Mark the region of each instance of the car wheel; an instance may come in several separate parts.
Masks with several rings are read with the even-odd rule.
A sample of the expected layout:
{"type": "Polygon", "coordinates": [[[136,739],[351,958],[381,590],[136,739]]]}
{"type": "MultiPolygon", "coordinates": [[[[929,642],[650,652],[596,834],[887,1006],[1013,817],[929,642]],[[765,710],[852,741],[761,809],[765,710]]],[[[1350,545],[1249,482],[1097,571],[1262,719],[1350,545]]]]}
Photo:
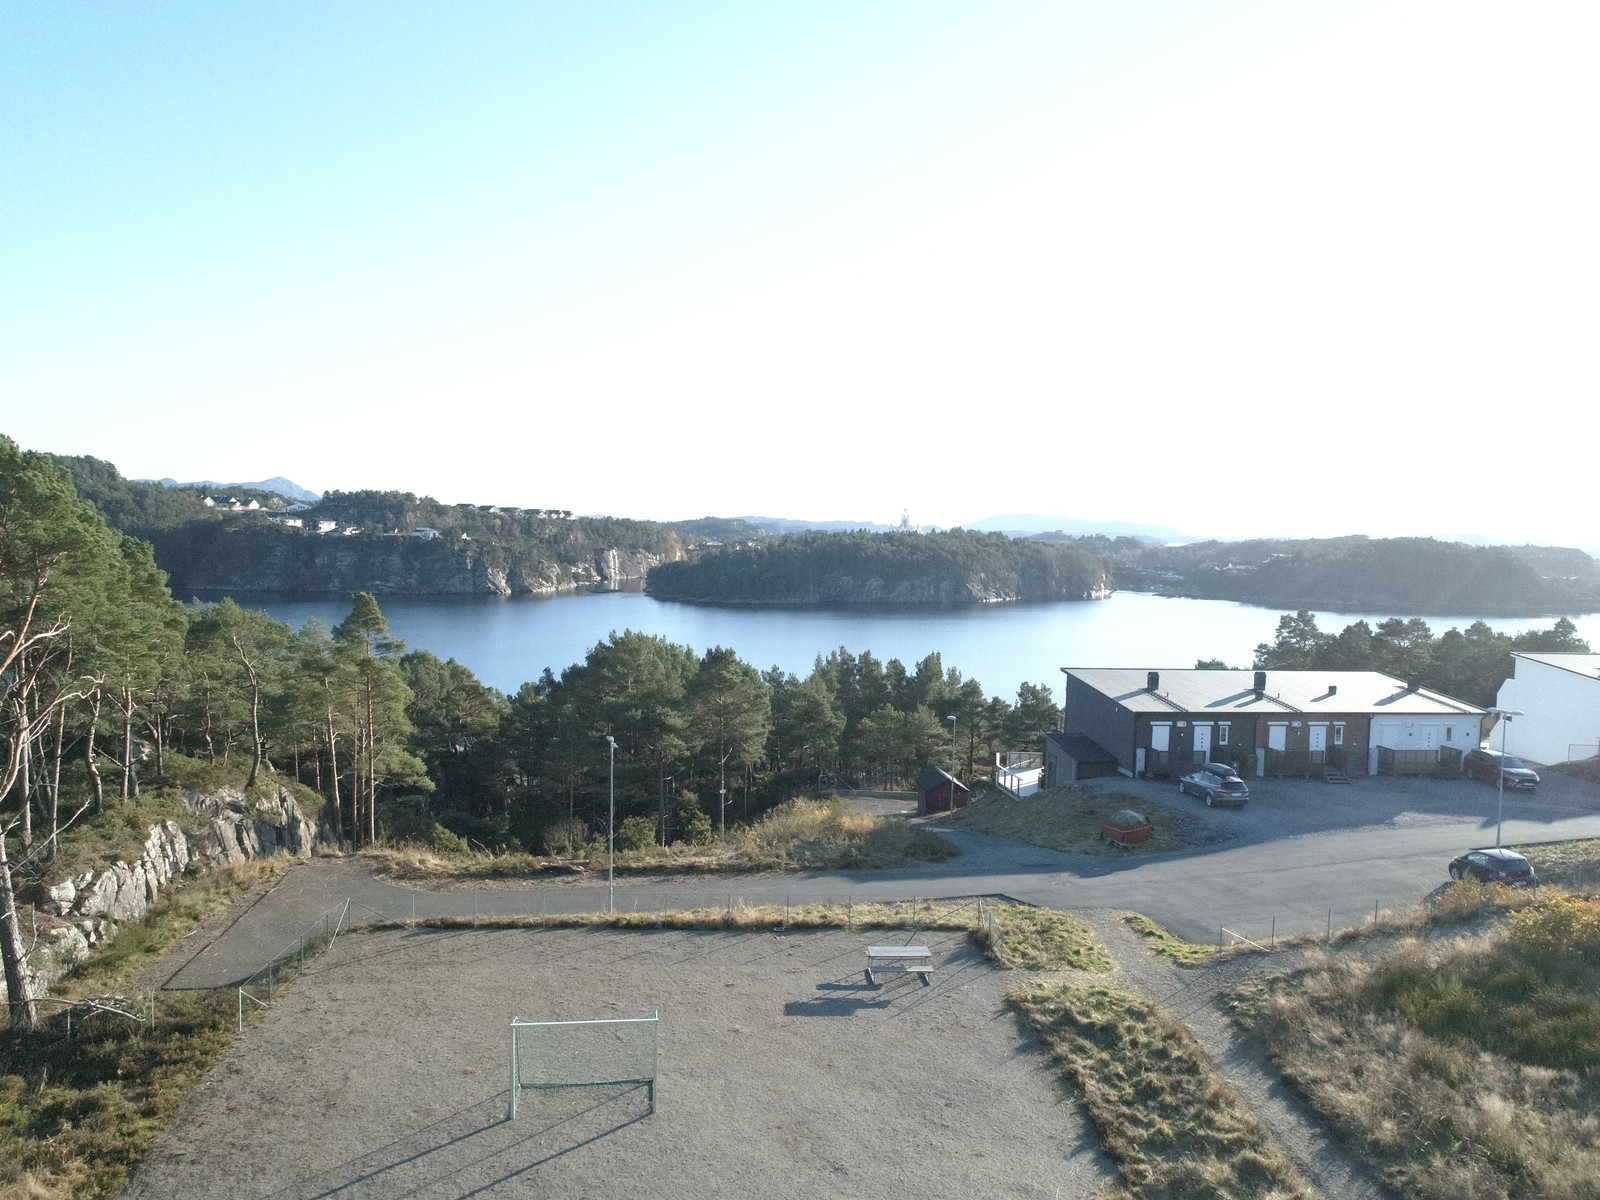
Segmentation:
{"type": "Polygon", "coordinates": [[[1214,799],[1208,792],[1205,797],[1205,802],[1208,807],[1214,807],[1214,799]]]}
{"type": "Polygon", "coordinates": [[[1459,881],[1463,876],[1463,870],[1458,866],[1452,865],[1449,869],[1449,873],[1452,879],[1459,881]]]}

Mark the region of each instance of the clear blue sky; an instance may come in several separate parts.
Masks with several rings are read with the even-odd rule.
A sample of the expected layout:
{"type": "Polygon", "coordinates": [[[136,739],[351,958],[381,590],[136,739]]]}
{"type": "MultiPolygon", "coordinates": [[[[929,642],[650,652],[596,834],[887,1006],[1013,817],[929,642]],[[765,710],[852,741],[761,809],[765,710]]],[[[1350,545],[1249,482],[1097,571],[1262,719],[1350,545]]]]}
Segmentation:
{"type": "Polygon", "coordinates": [[[1155,522],[1206,533],[1456,532],[1588,543],[1596,388],[1597,14],[1589,4],[1365,3],[1057,3],[8,5],[0,13],[0,429],[26,446],[110,458],[129,475],[230,478],[285,474],[313,488],[394,487],[462,499],[661,517],[735,513],[960,522],[1003,510],[1155,522]]]}

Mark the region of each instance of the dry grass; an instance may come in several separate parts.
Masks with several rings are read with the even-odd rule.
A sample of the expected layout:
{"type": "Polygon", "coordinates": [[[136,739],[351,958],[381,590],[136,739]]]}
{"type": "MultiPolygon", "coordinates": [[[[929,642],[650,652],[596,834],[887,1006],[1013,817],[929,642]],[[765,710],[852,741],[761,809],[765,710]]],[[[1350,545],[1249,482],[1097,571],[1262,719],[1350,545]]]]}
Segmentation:
{"type": "Polygon", "coordinates": [[[1156,952],[1167,956],[1181,963],[1190,965],[1211,961],[1219,952],[1219,947],[1211,945],[1190,943],[1178,938],[1158,923],[1141,914],[1125,913],[1122,918],[1131,928],[1146,938],[1156,952]]]}
{"type": "Polygon", "coordinates": [[[1010,1000],[1064,1079],[1081,1095],[1105,1152],[1118,1164],[1123,1196],[1259,1200],[1313,1196],[1313,1192],[1219,1075],[1186,1028],[1143,998],[1109,987],[1039,983],[1016,989],[1010,1000]]]}
{"type": "MultiPolygon", "coordinates": [[[[736,829],[706,845],[678,844],[617,851],[617,873],[637,875],[706,872],[785,871],[894,868],[920,862],[940,862],[960,854],[958,847],[934,833],[903,818],[854,814],[838,796],[823,800],[791,800],[779,805],[752,826],[736,829]]],[[[397,879],[457,879],[525,878],[553,865],[572,865],[564,860],[518,854],[442,856],[424,848],[409,844],[363,851],[397,879]]]]}
{"type": "Polygon", "coordinates": [[[1287,1079],[1309,1098],[1326,1123],[1405,1195],[1431,1200],[1487,1200],[1509,1197],[1549,1200],[1594,1200],[1600,1193],[1600,1018],[1600,904],[1560,896],[1513,912],[1506,929],[1431,945],[1412,940],[1376,957],[1360,959],[1314,953],[1302,969],[1243,987],[1230,998],[1236,1020],[1262,1040],[1287,1079]]]}
{"type": "MultiPolygon", "coordinates": [[[[0,1200],[65,1200],[106,1194],[120,1185],[126,1170],[144,1154],[190,1089],[202,1077],[235,1034],[237,1011],[232,993],[163,993],[154,1029],[113,1014],[75,1014],[70,1039],[62,1009],[49,1003],[40,1006],[47,1019],[37,1033],[6,1033],[0,1045],[0,1200]]],[[[287,859],[270,859],[180,880],[181,885],[153,906],[143,922],[123,924],[118,936],[57,985],[57,998],[106,997],[123,988],[164,949],[253,888],[287,870],[287,859]]],[[[130,1012],[142,1008],[143,1000],[124,1005],[130,1012]]]]}
{"type": "MultiPolygon", "coordinates": [[[[898,903],[750,905],[740,902],[709,908],[608,913],[565,913],[542,916],[484,916],[476,919],[448,917],[419,920],[414,926],[429,928],[574,928],[738,930],[767,929],[825,929],[966,931],[989,958],[1007,969],[1110,971],[1112,964],[1087,924],[1073,914],[1023,905],[985,902],[982,918],[976,900],[953,902],[919,901],[898,903]]],[[[354,927],[363,931],[401,922],[384,922],[354,927]]]]}
{"type": "Polygon", "coordinates": [[[1534,865],[1543,884],[1585,891],[1600,890],[1600,839],[1582,839],[1555,843],[1513,847],[1534,865]]]}
{"type": "Polygon", "coordinates": [[[1195,814],[1119,792],[1104,793],[1085,788],[1059,787],[1018,799],[1004,794],[985,796],[950,817],[978,832],[1064,852],[1111,856],[1152,854],[1215,843],[1226,837],[1195,814]],[[1100,828],[1107,817],[1125,807],[1142,813],[1153,827],[1151,839],[1130,847],[1103,842],[1100,828]]]}

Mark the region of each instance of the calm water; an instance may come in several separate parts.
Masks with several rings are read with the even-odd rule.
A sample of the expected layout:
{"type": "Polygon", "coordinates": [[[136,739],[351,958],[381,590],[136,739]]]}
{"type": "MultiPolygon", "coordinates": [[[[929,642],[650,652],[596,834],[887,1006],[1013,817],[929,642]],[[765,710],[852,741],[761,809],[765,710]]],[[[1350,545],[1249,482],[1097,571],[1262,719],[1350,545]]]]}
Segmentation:
{"type": "MultiPolygon", "coordinates": [[[[1021,681],[1043,683],[1061,700],[1059,667],[1068,666],[1186,668],[1200,658],[1217,657],[1236,667],[1248,667],[1256,644],[1272,640],[1280,612],[1222,601],[1168,598],[1119,591],[1106,600],[945,610],[831,611],[715,608],[659,601],[638,592],[579,593],[547,599],[483,600],[380,598],[394,634],[413,647],[462,662],[488,684],[510,693],[549,666],[558,674],[614,630],[634,629],[703,651],[714,645],[728,646],[760,670],[775,665],[804,677],[818,654],[843,646],[855,653],[870,649],[880,660],[898,658],[909,667],[932,651],[940,651],[944,664],[980,681],[988,693],[1013,697],[1021,681]]],[[[331,628],[349,612],[343,601],[252,598],[245,602],[297,627],[314,615],[331,628]]],[[[1487,624],[1506,632],[1551,625],[1549,619],[1495,618],[1487,624]]],[[[1600,614],[1575,618],[1581,636],[1600,646],[1600,614]]],[[[1317,613],[1320,628],[1336,633],[1358,615],[1317,613]]],[[[1434,632],[1469,624],[1473,618],[1428,617],[1434,632]]],[[[1367,615],[1370,624],[1393,614],[1367,615]]]]}

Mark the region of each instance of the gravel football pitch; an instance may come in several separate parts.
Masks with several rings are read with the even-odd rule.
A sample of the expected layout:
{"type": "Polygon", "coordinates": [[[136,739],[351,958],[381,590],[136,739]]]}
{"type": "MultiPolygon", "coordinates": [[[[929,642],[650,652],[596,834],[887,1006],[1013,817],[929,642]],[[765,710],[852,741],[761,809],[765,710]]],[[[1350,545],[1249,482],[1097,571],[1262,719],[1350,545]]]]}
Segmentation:
{"type": "Polygon", "coordinates": [[[864,946],[901,937],[879,933],[550,930],[386,931],[346,936],[305,971],[225,1054],[121,1193],[128,1198],[257,1197],[290,1200],[500,1197],[688,1198],[877,1197],[1092,1197],[1106,1189],[1112,1174],[1079,1114],[1002,1002],[1009,974],[992,967],[957,934],[918,935],[934,951],[934,986],[897,974],[873,990],[863,979],[864,946]],[[619,1086],[523,1093],[518,1118],[509,1122],[508,1021],[642,1015],[660,1010],[657,1111],[650,1115],[644,1089],[619,1086]]]}

